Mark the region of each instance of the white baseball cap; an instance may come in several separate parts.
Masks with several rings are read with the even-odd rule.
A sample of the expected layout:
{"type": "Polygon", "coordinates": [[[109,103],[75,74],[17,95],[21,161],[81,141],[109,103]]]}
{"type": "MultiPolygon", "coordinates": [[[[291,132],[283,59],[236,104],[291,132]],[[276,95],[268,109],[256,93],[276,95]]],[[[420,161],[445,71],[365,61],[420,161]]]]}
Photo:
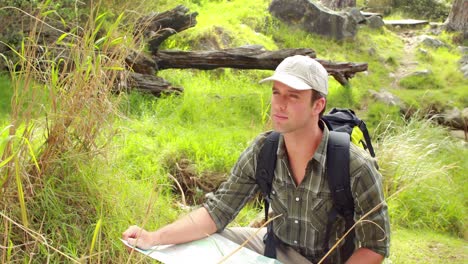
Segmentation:
{"type": "Polygon", "coordinates": [[[297,55],[285,58],[277,67],[273,75],[260,81],[260,83],[268,81],[277,81],[297,90],[307,90],[312,89],[317,91],[324,95],[328,95],[328,74],[325,68],[320,63],[308,56],[297,55]]]}

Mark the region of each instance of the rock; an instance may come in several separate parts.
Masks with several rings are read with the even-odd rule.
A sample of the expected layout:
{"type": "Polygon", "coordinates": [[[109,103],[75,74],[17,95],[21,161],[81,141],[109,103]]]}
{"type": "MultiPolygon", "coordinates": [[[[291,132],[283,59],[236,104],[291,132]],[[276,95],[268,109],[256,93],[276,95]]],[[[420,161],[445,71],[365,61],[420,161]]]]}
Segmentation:
{"type": "Polygon", "coordinates": [[[402,111],[406,108],[403,102],[397,97],[388,91],[384,89],[380,89],[382,90],[379,92],[373,90],[369,90],[371,96],[375,101],[383,103],[390,106],[399,106],[402,111]]]}
{"type": "Polygon", "coordinates": [[[346,13],[340,13],[328,10],[323,7],[308,0],[273,0],[268,8],[271,14],[289,24],[298,25],[308,32],[314,33],[332,38],[337,40],[350,39],[354,38],[357,32],[357,22],[346,13]]]}
{"type": "Polygon", "coordinates": [[[464,65],[468,64],[468,54],[465,54],[460,58],[459,63],[459,64],[463,66],[464,65]]]}
{"type": "Polygon", "coordinates": [[[468,64],[465,64],[465,65],[460,68],[462,69],[460,69],[464,76],[464,77],[468,79],[468,64]]]}
{"type": "Polygon", "coordinates": [[[383,14],[379,13],[372,12],[360,11],[361,14],[366,18],[368,18],[375,15],[378,16],[383,17],[383,14]]]}
{"type": "Polygon", "coordinates": [[[435,35],[440,35],[444,29],[444,23],[436,22],[429,22],[430,28],[429,30],[430,34],[435,35]]]}
{"type": "Polygon", "coordinates": [[[432,74],[432,71],[428,69],[423,69],[425,70],[416,71],[409,74],[404,77],[417,76],[428,76],[432,74]]]}
{"type": "Polygon", "coordinates": [[[217,50],[230,47],[229,46],[232,42],[232,37],[229,32],[222,27],[218,26],[214,26],[201,34],[200,34],[198,38],[190,43],[192,48],[198,50],[217,50]]]}
{"type": "Polygon", "coordinates": [[[461,139],[466,141],[467,139],[468,141],[468,136],[466,132],[462,130],[450,130],[450,135],[453,137],[461,139]]]}
{"type": "Polygon", "coordinates": [[[468,108],[464,108],[462,111],[462,117],[465,122],[465,127],[467,123],[468,125],[468,108]]]}
{"type": "Polygon", "coordinates": [[[461,111],[457,108],[452,108],[452,109],[444,111],[441,117],[442,119],[442,124],[443,124],[455,129],[465,130],[467,129],[468,119],[468,108],[466,108],[462,111],[461,111]]]}
{"type": "Polygon", "coordinates": [[[366,20],[370,28],[380,28],[384,26],[385,24],[383,20],[380,16],[372,16],[366,20]]]}
{"type": "Polygon", "coordinates": [[[465,78],[468,78],[468,47],[466,47],[460,46],[459,48],[463,55],[458,62],[459,62],[460,66],[460,70],[464,75],[465,78]]]}
{"type": "Polygon", "coordinates": [[[466,46],[458,46],[459,51],[463,54],[468,54],[468,47],[466,46]]]}
{"type": "Polygon", "coordinates": [[[442,41],[435,38],[430,37],[426,35],[424,35],[419,38],[422,39],[421,43],[426,46],[434,48],[437,48],[435,49],[442,47],[448,47],[448,45],[443,42],[442,41]]]}
{"type": "Polygon", "coordinates": [[[423,55],[427,55],[428,53],[429,52],[425,49],[419,48],[418,51],[423,55]]]}
{"type": "Polygon", "coordinates": [[[351,17],[352,18],[354,19],[357,24],[366,23],[366,19],[364,15],[361,13],[360,9],[356,8],[351,8],[348,13],[351,17]]]}

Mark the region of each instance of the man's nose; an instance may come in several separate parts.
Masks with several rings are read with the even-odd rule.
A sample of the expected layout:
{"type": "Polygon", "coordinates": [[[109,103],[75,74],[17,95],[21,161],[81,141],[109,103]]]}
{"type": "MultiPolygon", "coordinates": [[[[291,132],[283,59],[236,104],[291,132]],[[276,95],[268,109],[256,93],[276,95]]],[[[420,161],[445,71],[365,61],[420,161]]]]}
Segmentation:
{"type": "Polygon", "coordinates": [[[285,110],[287,107],[287,101],[285,97],[283,96],[278,96],[277,101],[277,105],[281,110],[285,110]]]}

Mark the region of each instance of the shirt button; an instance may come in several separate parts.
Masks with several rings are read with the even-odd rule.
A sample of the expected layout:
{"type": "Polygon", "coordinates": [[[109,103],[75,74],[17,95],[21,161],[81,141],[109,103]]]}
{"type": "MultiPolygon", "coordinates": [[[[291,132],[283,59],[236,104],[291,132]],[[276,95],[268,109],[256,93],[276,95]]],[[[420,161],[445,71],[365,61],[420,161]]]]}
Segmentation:
{"type": "Polygon", "coordinates": [[[295,241],[293,242],[296,244],[299,242],[295,241]]]}
{"type": "Polygon", "coordinates": [[[298,224],[300,222],[297,220],[295,220],[294,223],[298,224]]]}
{"type": "Polygon", "coordinates": [[[273,196],[275,193],[274,189],[272,192],[273,196]]]}
{"type": "Polygon", "coordinates": [[[298,197],[296,197],[295,200],[298,201],[301,199],[298,197]]]}

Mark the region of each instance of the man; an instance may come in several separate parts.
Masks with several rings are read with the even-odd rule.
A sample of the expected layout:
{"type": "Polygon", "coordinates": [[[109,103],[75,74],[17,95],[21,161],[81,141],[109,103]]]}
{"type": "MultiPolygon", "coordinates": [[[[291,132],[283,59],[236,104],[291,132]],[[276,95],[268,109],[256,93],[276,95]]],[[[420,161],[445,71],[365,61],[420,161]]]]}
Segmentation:
{"type": "MultiPolygon", "coordinates": [[[[271,105],[271,116],[274,130],[281,134],[277,153],[277,162],[271,195],[271,205],[273,213],[280,216],[274,220],[274,233],[280,242],[277,247],[277,259],[284,263],[318,263],[325,254],[323,246],[328,213],[333,203],[326,178],[325,163],[329,131],[320,119],[326,105],[326,96],[328,92],[328,75],[326,70],[316,61],[309,57],[296,55],[285,59],[276,69],[274,75],[261,81],[273,81],[271,105]]],[[[235,217],[248,200],[260,190],[255,182],[255,173],[258,154],[269,132],[259,135],[250,146],[242,153],[229,178],[215,193],[208,194],[206,203],[200,208],[173,223],[153,232],[149,232],[136,226],[131,227],[123,233],[123,237],[131,244],[144,249],[159,244],[176,244],[196,240],[217,232],[240,244],[257,230],[252,228],[225,228],[235,217]]],[[[383,196],[381,178],[374,162],[366,152],[351,144],[350,151],[350,179],[355,208],[354,220],[357,221],[370,211],[377,208],[355,227],[355,233],[357,248],[346,263],[381,263],[384,257],[388,256],[389,240],[389,223],[387,209],[383,196]]],[[[264,252],[263,236],[267,230],[263,229],[248,242],[247,247],[261,254],[264,252]]],[[[330,245],[343,234],[344,222],[339,220],[335,225],[333,240],[330,245]]],[[[329,258],[331,263],[344,263],[336,249],[329,258]]]]}

